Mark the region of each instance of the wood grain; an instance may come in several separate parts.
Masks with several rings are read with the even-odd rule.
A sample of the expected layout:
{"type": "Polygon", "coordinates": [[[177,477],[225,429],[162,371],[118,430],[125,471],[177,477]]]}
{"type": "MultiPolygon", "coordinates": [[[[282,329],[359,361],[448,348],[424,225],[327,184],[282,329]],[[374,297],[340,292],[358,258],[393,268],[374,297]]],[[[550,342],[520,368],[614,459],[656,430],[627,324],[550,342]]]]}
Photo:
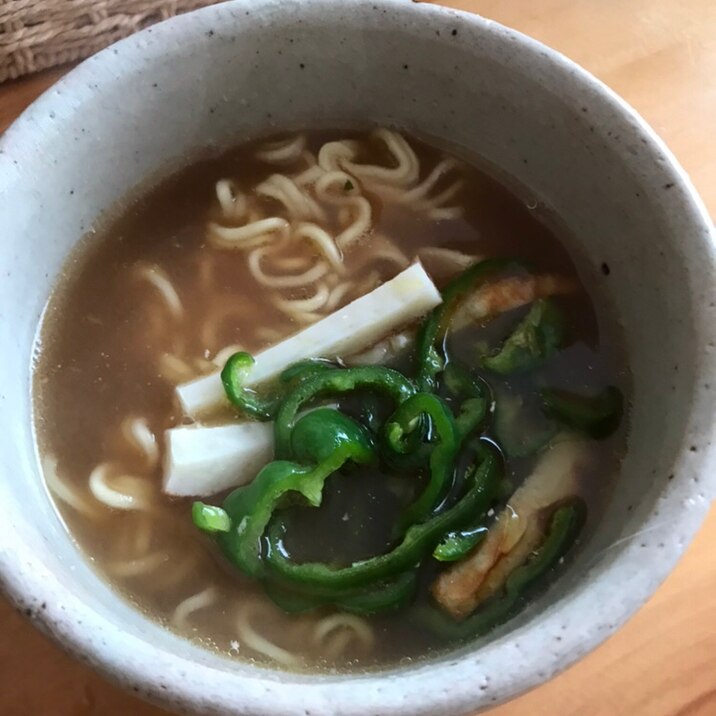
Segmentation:
{"type": "MultiPolygon", "coordinates": [[[[630,101],[663,136],[692,177],[713,215],[716,210],[716,142],[712,140],[716,114],[716,8],[714,0],[453,0],[447,4],[492,18],[540,39],[585,66],[630,101]]],[[[709,716],[716,714],[716,555],[716,510],[712,514],[677,569],[640,613],[619,633],[569,671],[523,697],[490,712],[490,716],[709,716]]],[[[163,712],[133,699],[72,659],[34,630],[7,604],[0,600],[0,617],[5,630],[0,645],[1,713],[10,716],[121,716],[160,716],[163,712]]],[[[0,132],[40,93],[64,72],[55,70],[0,87],[0,132]]]]}

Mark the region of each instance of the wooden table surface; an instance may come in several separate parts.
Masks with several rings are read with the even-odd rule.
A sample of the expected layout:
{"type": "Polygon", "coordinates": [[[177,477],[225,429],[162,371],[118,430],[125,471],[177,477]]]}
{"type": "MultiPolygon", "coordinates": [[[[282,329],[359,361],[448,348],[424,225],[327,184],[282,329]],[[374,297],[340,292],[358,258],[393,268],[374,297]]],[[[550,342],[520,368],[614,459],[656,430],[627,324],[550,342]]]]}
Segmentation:
{"type": "MultiPolygon", "coordinates": [[[[633,104],[668,143],[691,176],[714,216],[716,207],[716,0],[451,0],[445,3],[492,18],[540,39],[589,69],[633,104]]],[[[673,574],[634,619],[623,630],[574,667],[551,682],[514,701],[490,711],[490,716],[714,716],[716,712],[716,549],[716,509],[673,574]]],[[[0,641],[0,713],[6,716],[125,716],[159,716],[165,712],[135,700],[64,654],[59,648],[45,639],[0,599],[3,637],[0,641]]],[[[0,132],[39,94],[64,72],[57,70],[0,86],[0,132]]]]}

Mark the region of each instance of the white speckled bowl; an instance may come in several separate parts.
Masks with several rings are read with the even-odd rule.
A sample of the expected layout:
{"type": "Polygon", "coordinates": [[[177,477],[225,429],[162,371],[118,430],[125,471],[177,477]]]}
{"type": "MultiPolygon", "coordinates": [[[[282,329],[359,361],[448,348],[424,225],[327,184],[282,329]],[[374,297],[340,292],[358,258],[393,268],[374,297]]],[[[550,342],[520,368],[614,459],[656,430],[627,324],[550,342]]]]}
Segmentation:
{"type": "Polygon", "coordinates": [[[551,677],[607,638],[648,598],[672,568],[706,515],[716,479],[713,450],[715,309],[711,223],[690,182],[663,144],[628,106],[582,69],[535,41],[486,20],[405,0],[241,0],[208,8],[146,30],[87,61],[52,88],[15,123],[0,142],[0,214],[4,219],[0,249],[0,499],[4,516],[0,534],[0,571],[4,587],[22,610],[69,649],[137,693],[179,710],[216,714],[328,716],[462,714],[503,701],[551,677]],[[37,467],[31,426],[30,381],[33,335],[49,291],[68,251],[104,209],[146,177],[207,143],[227,144],[276,127],[394,124],[453,143],[502,168],[556,210],[576,238],[584,280],[611,295],[625,329],[636,384],[628,453],[614,500],[598,531],[564,577],[527,610],[489,640],[433,661],[360,676],[300,676],[232,662],[180,639],[138,613],[109,590],[82,559],[49,502],[37,467]],[[598,269],[604,261],[612,268],[607,278],[598,269]]]}

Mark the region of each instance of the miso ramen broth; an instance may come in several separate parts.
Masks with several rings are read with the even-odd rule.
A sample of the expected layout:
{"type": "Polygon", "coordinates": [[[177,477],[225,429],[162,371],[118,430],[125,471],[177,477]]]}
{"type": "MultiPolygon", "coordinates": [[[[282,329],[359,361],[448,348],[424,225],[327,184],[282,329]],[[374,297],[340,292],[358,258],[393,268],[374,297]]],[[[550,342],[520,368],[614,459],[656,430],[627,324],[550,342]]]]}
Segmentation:
{"type": "MultiPolygon", "coordinates": [[[[549,533],[553,510],[578,496],[589,527],[600,515],[623,449],[624,425],[603,407],[626,388],[626,366],[612,329],[599,325],[591,300],[542,211],[536,210],[483,172],[439,150],[385,129],[370,133],[310,133],[251,143],[195,162],[122,206],[113,217],[80,243],[49,302],[41,328],[35,377],[36,427],[47,487],[68,529],[99,573],[139,609],[179,634],[229,656],[286,668],[367,668],[426,656],[476,636],[453,628],[501,601],[507,577],[534,558],[549,533]],[[164,436],[167,429],[194,425],[199,429],[256,419],[224,404],[194,412],[178,401],[176,387],[203,375],[213,375],[239,350],[255,355],[347,306],[407,270],[417,259],[440,290],[485,258],[514,257],[525,264],[498,267],[456,310],[462,324],[434,343],[443,360],[430,403],[461,413],[447,368],[466,365],[485,402],[483,415],[467,436],[498,457],[499,482],[475,529],[479,534],[456,562],[431,557],[436,543],[453,550],[458,542],[435,538],[420,559],[408,597],[389,611],[371,614],[326,603],[300,613],[288,613],[267,595],[261,582],[242,573],[211,536],[192,524],[192,497],[164,494],[163,484],[170,461],[164,436]],[[548,486],[519,490],[523,481],[551,470],[562,471],[548,486]],[[536,347],[545,354],[514,371],[504,364],[536,347]],[[575,395],[596,397],[566,420],[565,406],[575,395]],[[559,346],[545,326],[551,311],[559,311],[559,346]],[[449,629],[435,628],[435,613],[448,620],[449,629]],[[518,327],[524,334],[508,344],[518,327]]],[[[287,569],[304,562],[347,565],[392,551],[400,541],[395,529],[406,509],[432,480],[427,458],[406,472],[381,457],[343,466],[326,479],[320,508],[295,500],[275,506],[287,569]]],[[[378,363],[392,366],[410,382],[416,376],[415,332],[427,310],[347,355],[308,355],[337,362],[331,371],[378,363]]],[[[358,426],[373,451],[373,423],[384,425],[395,408],[390,399],[361,391],[326,397],[323,402],[358,426]]],[[[221,466],[209,443],[196,464],[197,499],[216,507],[238,482],[207,493],[221,466]]],[[[464,498],[455,482],[429,513],[413,520],[419,526],[464,498]]],[[[423,417],[425,455],[447,444],[434,419],[423,417]]],[[[555,572],[553,563],[503,614],[506,619],[555,572]]],[[[183,493],[189,495],[194,474],[184,465],[183,493]]],[[[468,473],[462,451],[449,474],[468,473]]]]}

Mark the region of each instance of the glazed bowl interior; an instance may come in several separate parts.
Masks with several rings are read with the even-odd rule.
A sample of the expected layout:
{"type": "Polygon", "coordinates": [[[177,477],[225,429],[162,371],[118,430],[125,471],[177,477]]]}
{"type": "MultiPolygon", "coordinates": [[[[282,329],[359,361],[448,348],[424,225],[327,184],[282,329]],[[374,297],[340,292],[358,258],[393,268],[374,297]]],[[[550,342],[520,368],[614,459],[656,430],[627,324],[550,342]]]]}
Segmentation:
{"type": "Polygon", "coordinates": [[[13,599],[74,651],[141,693],[180,709],[259,714],[457,714],[493,704],[547,679],[601,641],[636,610],[667,574],[701,522],[714,491],[711,447],[714,299],[709,221],[690,184],[664,147],[625,105],[587,74],[535,42],[487,21],[437,8],[400,1],[258,1],[218,5],[147,30],[87,61],[43,96],[5,136],[0,147],[0,212],[5,220],[0,255],[4,275],[0,284],[1,495],[7,517],[0,533],[2,578],[13,599]],[[429,138],[494,167],[559,215],[582,278],[598,300],[602,318],[614,313],[622,326],[634,380],[627,453],[612,501],[599,526],[566,573],[527,610],[491,637],[438,659],[364,675],[292,675],[229,660],[176,637],[124,602],[100,581],[68,536],[43,487],[34,445],[30,393],[34,334],[49,292],[73,246],[115,202],[144,181],[181,164],[205,147],[221,147],[281,129],[392,125],[429,138]]]}

